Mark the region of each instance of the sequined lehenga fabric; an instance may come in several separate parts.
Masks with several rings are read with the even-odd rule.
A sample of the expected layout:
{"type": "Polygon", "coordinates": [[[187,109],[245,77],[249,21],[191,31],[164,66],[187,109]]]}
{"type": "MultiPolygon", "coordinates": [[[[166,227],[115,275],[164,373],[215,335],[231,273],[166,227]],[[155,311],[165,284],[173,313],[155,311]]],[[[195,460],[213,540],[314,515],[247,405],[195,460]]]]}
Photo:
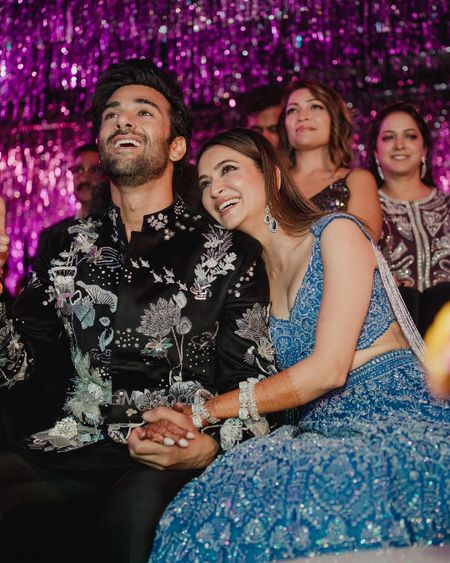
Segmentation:
{"type": "MultiPolygon", "coordinates": [[[[151,561],[272,561],[316,554],[382,547],[450,542],[450,410],[448,404],[431,399],[424,385],[421,367],[410,350],[399,350],[382,354],[350,373],[345,386],[314,401],[299,411],[299,424],[284,426],[270,435],[244,443],[222,456],[205,471],[203,475],[186,486],[168,508],[160,523],[151,561]]],[[[308,294],[317,316],[321,287],[320,245],[316,245],[303,284],[302,295],[296,300],[290,321],[272,320],[272,332],[280,368],[296,363],[311,345],[310,335],[315,330],[294,330],[307,318],[311,321],[311,310],[302,312],[308,294]]],[[[373,290],[380,295],[370,307],[359,342],[363,347],[379,329],[383,317],[392,313],[386,300],[380,305],[383,290],[376,275],[373,290]]],[[[318,240],[323,227],[315,230],[318,240]]]]}

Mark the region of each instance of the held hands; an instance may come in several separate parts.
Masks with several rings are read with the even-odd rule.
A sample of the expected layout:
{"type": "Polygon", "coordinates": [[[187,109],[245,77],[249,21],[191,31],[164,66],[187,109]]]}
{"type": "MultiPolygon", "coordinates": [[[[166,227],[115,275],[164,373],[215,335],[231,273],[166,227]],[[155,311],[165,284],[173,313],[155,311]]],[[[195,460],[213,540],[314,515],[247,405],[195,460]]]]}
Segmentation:
{"type": "Polygon", "coordinates": [[[2,197],[0,195],[0,269],[2,269],[6,261],[8,255],[10,239],[6,233],[6,208],[5,203],[2,197]]]}
{"type": "Polygon", "coordinates": [[[185,418],[177,417],[177,424],[171,419],[167,418],[167,409],[163,407],[150,410],[144,413],[143,418],[147,423],[144,427],[146,436],[149,439],[167,446],[172,446],[176,444],[181,447],[187,447],[189,443],[188,440],[194,439],[196,430],[192,422],[190,415],[190,408],[177,403],[172,407],[172,411],[186,415],[185,418]]]}
{"type": "Polygon", "coordinates": [[[181,470],[186,469],[197,469],[205,467],[212,462],[218,452],[218,446],[215,440],[209,436],[199,433],[193,425],[190,417],[182,413],[166,407],[159,407],[144,414],[144,418],[149,424],[143,427],[135,428],[130,435],[128,442],[130,456],[141,463],[160,470],[169,469],[181,470]]]}

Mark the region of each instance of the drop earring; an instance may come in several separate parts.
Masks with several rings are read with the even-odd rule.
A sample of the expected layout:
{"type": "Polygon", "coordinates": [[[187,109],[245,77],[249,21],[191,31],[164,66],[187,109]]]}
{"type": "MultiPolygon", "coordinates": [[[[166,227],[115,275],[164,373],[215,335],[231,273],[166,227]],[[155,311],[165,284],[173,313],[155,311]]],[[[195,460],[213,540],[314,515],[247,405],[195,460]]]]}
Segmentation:
{"type": "Polygon", "coordinates": [[[377,156],[375,156],[375,160],[378,174],[380,178],[380,179],[384,181],[385,178],[377,156]]]}
{"type": "Polygon", "coordinates": [[[267,204],[265,208],[264,223],[270,232],[275,233],[278,229],[278,224],[275,218],[271,215],[269,206],[267,204]]]}
{"type": "Polygon", "coordinates": [[[426,159],[424,155],[421,160],[421,169],[420,178],[422,179],[426,176],[427,172],[427,168],[426,159]]]}

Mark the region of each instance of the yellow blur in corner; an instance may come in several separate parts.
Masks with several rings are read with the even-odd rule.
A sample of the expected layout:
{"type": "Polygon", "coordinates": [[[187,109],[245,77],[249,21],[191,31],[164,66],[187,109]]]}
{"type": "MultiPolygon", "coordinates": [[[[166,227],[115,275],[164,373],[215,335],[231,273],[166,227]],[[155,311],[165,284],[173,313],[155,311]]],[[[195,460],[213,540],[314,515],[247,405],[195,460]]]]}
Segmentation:
{"type": "Polygon", "coordinates": [[[427,332],[425,336],[425,342],[427,346],[427,363],[429,384],[433,392],[442,397],[446,397],[450,396],[450,302],[441,308],[427,332]]]}

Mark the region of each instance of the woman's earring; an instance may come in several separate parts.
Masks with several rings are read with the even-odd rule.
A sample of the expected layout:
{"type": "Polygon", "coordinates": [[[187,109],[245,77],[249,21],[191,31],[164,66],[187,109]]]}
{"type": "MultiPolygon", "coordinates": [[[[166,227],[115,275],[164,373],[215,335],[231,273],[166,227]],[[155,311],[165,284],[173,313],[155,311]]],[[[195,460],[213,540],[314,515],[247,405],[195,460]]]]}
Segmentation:
{"type": "Polygon", "coordinates": [[[426,176],[427,172],[427,169],[426,158],[424,155],[421,160],[421,171],[420,178],[422,179],[426,176]]]}
{"type": "Polygon", "coordinates": [[[264,224],[266,225],[270,232],[275,233],[278,229],[278,224],[275,218],[271,215],[270,210],[268,205],[266,205],[265,210],[264,220],[264,224]]]}
{"type": "Polygon", "coordinates": [[[375,160],[378,174],[380,178],[380,179],[384,181],[384,175],[377,156],[375,156],[375,160]]]}

